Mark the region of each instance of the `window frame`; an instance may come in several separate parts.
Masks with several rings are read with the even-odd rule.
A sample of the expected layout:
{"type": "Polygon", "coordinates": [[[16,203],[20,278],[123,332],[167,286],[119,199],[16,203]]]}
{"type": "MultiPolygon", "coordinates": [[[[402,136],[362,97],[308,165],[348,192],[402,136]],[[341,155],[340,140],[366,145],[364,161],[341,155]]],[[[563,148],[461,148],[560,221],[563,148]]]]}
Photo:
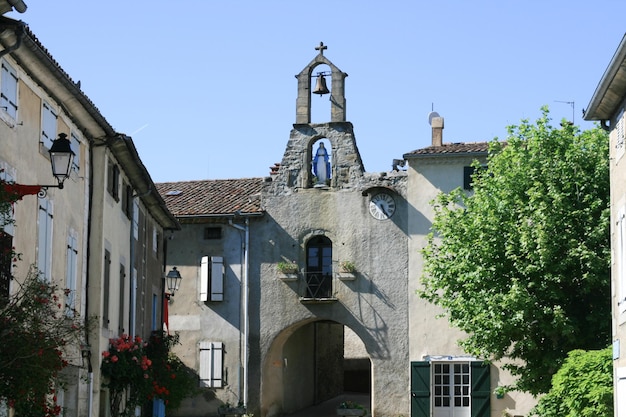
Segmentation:
{"type": "Polygon", "coordinates": [[[55,140],[57,135],[58,113],[51,104],[47,100],[43,100],[41,109],[41,142],[46,149],[50,149],[54,140],[55,140]]]}
{"type": "Polygon", "coordinates": [[[37,267],[47,283],[52,282],[52,253],[53,231],[53,220],[54,216],[53,211],[53,202],[46,198],[40,198],[38,203],[38,233],[37,256],[37,267]]]}
{"type": "Polygon", "coordinates": [[[0,65],[1,66],[0,85],[0,106],[6,115],[15,120],[17,119],[18,103],[18,92],[19,80],[16,69],[3,58],[0,65]]]}
{"type": "Polygon", "coordinates": [[[74,232],[70,231],[68,234],[67,250],[66,257],[66,295],[65,304],[67,317],[73,317],[79,312],[76,308],[76,297],[78,258],[77,238],[74,232]]]}

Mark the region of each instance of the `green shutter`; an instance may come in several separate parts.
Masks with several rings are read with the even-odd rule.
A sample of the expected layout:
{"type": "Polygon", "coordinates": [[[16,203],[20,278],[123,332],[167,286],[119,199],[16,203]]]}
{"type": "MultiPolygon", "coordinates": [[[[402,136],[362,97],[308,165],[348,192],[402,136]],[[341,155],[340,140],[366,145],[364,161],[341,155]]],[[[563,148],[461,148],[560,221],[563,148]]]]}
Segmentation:
{"type": "Polygon", "coordinates": [[[411,417],[426,417],[430,416],[430,363],[427,361],[421,361],[419,362],[411,362],[411,417]]]}
{"type": "Polygon", "coordinates": [[[490,381],[490,365],[480,361],[473,361],[471,364],[471,417],[490,417],[490,396],[491,392],[490,381]]]}

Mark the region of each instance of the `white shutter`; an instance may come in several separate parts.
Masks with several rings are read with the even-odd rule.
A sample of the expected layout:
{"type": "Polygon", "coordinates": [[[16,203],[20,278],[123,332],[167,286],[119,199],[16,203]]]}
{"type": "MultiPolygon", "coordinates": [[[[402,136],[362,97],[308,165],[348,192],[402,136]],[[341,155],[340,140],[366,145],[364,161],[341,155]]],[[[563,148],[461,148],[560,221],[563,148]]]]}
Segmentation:
{"type": "Polygon", "coordinates": [[[208,274],[209,268],[209,256],[203,256],[201,260],[200,277],[200,288],[199,297],[200,301],[207,301],[208,299],[207,294],[208,296],[209,272],[208,274]]]}
{"type": "Polygon", "coordinates": [[[37,266],[40,272],[43,273],[44,278],[49,282],[51,281],[51,270],[52,234],[53,202],[46,199],[40,199],[39,207],[38,230],[38,262],[37,266]]]}
{"type": "Polygon", "coordinates": [[[223,386],[222,376],[223,374],[223,343],[221,342],[199,341],[199,351],[200,365],[199,369],[200,385],[202,387],[207,387],[218,388],[223,386]]]}
{"type": "Polygon", "coordinates": [[[224,276],[223,257],[213,256],[211,259],[211,286],[210,284],[211,298],[210,296],[211,301],[223,301],[224,297],[224,276]]]}
{"type": "Polygon", "coordinates": [[[66,288],[68,290],[66,297],[66,315],[72,317],[74,313],[76,298],[76,289],[77,267],[77,240],[71,231],[68,237],[66,261],[67,261],[66,270],[66,288]]]}

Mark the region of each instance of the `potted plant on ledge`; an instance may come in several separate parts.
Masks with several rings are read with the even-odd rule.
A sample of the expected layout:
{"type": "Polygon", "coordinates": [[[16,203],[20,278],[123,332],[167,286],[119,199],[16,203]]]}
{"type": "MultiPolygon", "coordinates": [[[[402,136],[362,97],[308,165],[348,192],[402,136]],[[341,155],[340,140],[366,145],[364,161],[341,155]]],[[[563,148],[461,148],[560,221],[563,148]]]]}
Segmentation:
{"type": "Polygon", "coordinates": [[[344,260],[344,261],[339,262],[339,268],[338,275],[339,279],[344,280],[354,280],[356,277],[356,268],[355,264],[351,261],[344,260]]]}
{"type": "Polygon", "coordinates": [[[238,403],[236,407],[227,402],[226,403],[218,407],[218,414],[221,416],[232,415],[241,416],[246,415],[246,406],[241,402],[238,403]]]}
{"type": "Polygon", "coordinates": [[[366,409],[362,405],[357,403],[353,401],[345,401],[340,404],[336,410],[337,416],[364,416],[366,413],[366,409]]]}
{"type": "Polygon", "coordinates": [[[298,277],[297,272],[298,274],[298,266],[296,262],[290,261],[281,261],[276,264],[277,271],[281,274],[281,279],[286,280],[296,280],[298,277]]]}

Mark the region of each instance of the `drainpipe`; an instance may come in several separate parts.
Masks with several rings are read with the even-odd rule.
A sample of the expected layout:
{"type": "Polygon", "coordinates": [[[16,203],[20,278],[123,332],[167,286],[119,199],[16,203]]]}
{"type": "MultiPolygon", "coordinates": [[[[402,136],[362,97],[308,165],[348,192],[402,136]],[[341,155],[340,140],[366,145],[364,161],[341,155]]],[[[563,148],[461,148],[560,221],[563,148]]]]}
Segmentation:
{"type": "Polygon", "coordinates": [[[245,226],[233,223],[232,219],[229,219],[229,224],[233,227],[244,232],[245,235],[243,247],[244,255],[244,268],[242,280],[242,287],[243,327],[242,331],[243,335],[242,348],[243,358],[242,362],[243,374],[243,396],[240,395],[244,404],[248,406],[248,343],[249,321],[248,296],[249,290],[248,278],[249,266],[248,246],[249,244],[249,218],[245,216],[245,226]]]}
{"type": "Polygon", "coordinates": [[[1,51],[0,52],[0,57],[2,57],[7,54],[12,52],[20,47],[21,45],[24,34],[24,24],[20,22],[18,26],[15,30],[15,34],[17,38],[15,43],[12,45],[1,51]]]}
{"type": "Polygon", "coordinates": [[[14,9],[20,13],[22,13],[26,12],[27,8],[27,5],[21,0],[8,0],[8,2],[14,9]]]}

